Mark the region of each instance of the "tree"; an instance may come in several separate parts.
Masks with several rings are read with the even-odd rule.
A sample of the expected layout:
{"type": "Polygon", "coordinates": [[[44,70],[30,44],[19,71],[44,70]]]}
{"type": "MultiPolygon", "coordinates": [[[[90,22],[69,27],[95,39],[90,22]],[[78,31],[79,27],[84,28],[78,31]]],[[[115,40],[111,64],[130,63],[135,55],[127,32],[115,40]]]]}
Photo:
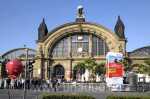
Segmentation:
{"type": "Polygon", "coordinates": [[[84,74],[85,70],[85,63],[84,62],[80,62],[76,64],[74,68],[74,70],[76,70],[80,75],[84,74]]]}
{"type": "Polygon", "coordinates": [[[144,64],[138,64],[138,72],[141,73],[148,73],[146,74],[150,75],[150,58],[146,59],[144,62],[144,64]]]}
{"type": "Polygon", "coordinates": [[[145,65],[143,64],[138,64],[138,73],[144,73],[144,69],[145,65]]]}
{"type": "MultiPolygon", "coordinates": [[[[86,73],[87,75],[85,77],[87,82],[89,78],[91,78],[93,79],[94,75],[93,73],[94,67],[98,64],[96,64],[94,59],[85,59],[84,62],[85,63],[86,73]],[[89,75],[90,73],[90,77],[89,75]],[[90,71],[90,72],[89,73],[89,71],[90,71]]],[[[92,79],[90,79],[90,80],[91,80],[92,79]]]]}
{"type": "Polygon", "coordinates": [[[132,66],[130,65],[129,64],[126,60],[124,60],[122,61],[123,67],[123,69],[125,73],[126,73],[132,70],[132,66]]]}
{"type": "Polygon", "coordinates": [[[106,64],[105,63],[101,63],[99,64],[95,67],[94,72],[96,74],[100,74],[98,75],[102,74],[105,74],[106,72],[106,64]]]}
{"type": "Polygon", "coordinates": [[[145,60],[143,66],[143,73],[148,73],[146,74],[150,75],[150,58],[149,58],[145,60]]]}
{"type": "Polygon", "coordinates": [[[85,69],[86,67],[89,71],[92,70],[93,72],[94,66],[98,65],[96,64],[94,59],[85,59],[84,64],[85,62],[85,69]]]}

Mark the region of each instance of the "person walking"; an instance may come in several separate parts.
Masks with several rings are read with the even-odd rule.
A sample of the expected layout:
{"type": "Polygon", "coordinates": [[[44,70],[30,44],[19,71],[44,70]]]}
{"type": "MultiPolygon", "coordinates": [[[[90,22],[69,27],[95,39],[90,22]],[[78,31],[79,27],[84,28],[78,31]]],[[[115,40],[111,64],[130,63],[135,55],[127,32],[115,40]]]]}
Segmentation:
{"type": "Polygon", "coordinates": [[[5,89],[7,85],[6,80],[7,79],[2,80],[4,81],[4,87],[5,89]]]}
{"type": "Polygon", "coordinates": [[[21,80],[21,89],[25,89],[24,88],[25,79],[23,77],[21,80]]]}
{"type": "Polygon", "coordinates": [[[56,78],[52,78],[52,86],[54,91],[56,92],[56,85],[58,80],[56,78]]]}
{"type": "Polygon", "coordinates": [[[2,90],[2,79],[0,77],[0,87],[2,90]]]}
{"type": "Polygon", "coordinates": [[[17,89],[21,89],[21,78],[18,78],[17,83],[17,89]]]}
{"type": "Polygon", "coordinates": [[[32,77],[30,80],[30,89],[34,88],[33,87],[33,83],[34,81],[32,77]]]}
{"type": "Polygon", "coordinates": [[[13,77],[10,82],[11,88],[12,89],[14,89],[15,81],[15,79],[13,77]]]}
{"type": "Polygon", "coordinates": [[[6,81],[7,84],[6,85],[7,89],[11,88],[10,87],[10,79],[9,77],[6,81]]]}

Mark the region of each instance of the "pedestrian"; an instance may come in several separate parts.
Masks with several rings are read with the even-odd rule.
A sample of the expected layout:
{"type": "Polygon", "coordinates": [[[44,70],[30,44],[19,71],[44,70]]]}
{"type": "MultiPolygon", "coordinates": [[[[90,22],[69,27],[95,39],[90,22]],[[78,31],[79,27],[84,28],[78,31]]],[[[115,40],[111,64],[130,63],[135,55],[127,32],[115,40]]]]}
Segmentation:
{"type": "Polygon", "coordinates": [[[6,83],[7,83],[6,86],[8,90],[10,87],[10,78],[7,78],[6,83]]]}
{"type": "Polygon", "coordinates": [[[48,78],[46,81],[48,88],[50,87],[50,82],[48,78]]]}
{"type": "Polygon", "coordinates": [[[25,89],[24,88],[25,79],[23,77],[21,80],[21,89],[25,89]]]}
{"type": "Polygon", "coordinates": [[[0,77],[0,87],[2,90],[2,79],[0,77]]]}
{"type": "Polygon", "coordinates": [[[15,81],[15,79],[13,77],[10,82],[11,88],[12,89],[14,89],[15,81]]]}
{"type": "Polygon", "coordinates": [[[5,89],[7,85],[6,80],[7,79],[2,80],[4,81],[4,87],[5,89]]]}
{"type": "Polygon", "coordinates": [[[42,89],[41,84],[42,81],[39,77],[37,81],[38,81],[38,88],[41,89],[42,89]]]}
{"type": "Polygon", "coordinates": [[[21,78],[18,78],[17,83],[17,89],[20,89],[21,91],[21,78]]]}
{"type": "Polygon", "coordinates": [[[33,78],[31,79],[30,80],[30,89],[32,89],[33,82],[34,82],[33,78]]]}
{"type": "Polygon", "coordinates": [[[30,87],[30,81],[28,77],[26,80],[26,88],[29,89],[30,87]]]}
{"type": "Polygon", "coordinates": [[[56,78],[52,78],[52,86],[54,91],[56,92],[56,85],[58,80],[56,78]]]}
{"type": "Polygon", "coordinates": [[[35,77],[33,82],[35,90],[37,87],[38,82],[36,77],[35,77]]]}
{"type": "Polygon", "coordinates": [[[16,83],[18,83],[18,79],[16,77],[14,85],[14,89],[17,89],[18,88],[18,84],[16,83]]]}

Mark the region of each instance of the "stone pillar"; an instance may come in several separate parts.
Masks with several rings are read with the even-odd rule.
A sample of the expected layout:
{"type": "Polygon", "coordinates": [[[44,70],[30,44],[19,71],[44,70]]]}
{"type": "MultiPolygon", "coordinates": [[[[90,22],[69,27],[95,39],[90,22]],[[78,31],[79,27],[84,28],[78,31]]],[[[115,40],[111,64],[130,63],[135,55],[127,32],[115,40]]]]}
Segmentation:
{"type": "Polygon", "coordinates": [[[40,77],[42,80],[44,76],[43,70],[44,72],[43,64],[44,66],[43,61],[43,54],[44,56],[43,52],[43,48],[41,44],[38,44],[38,48],[36,56],[37,61],[36,62],[35,71],[36,69],[35,73],[38,74],[36,76],[34,75],[36,77],[40,77]]]}
{"type": "Polygon", "coordinates": [[[92,57],[92,35],[89,35],[89,56],[92,57]]]}
{"type": "Polygon", "coordinates": [[[44,68],[43,66],[44,70],[44,79],[48,79],[48,70],[47,70],[49,66],[48,65],[48,61],[46,61],[48,60],[44,61],[44,68]]]}
{"type": "Polygon", "coordinates": [[[71,57],[71,42],[72,44],[71,40],[71,36],[69,36],[68,39],[68,57],[71,57]]]}
{"type": "Polygon", "coordinates": [[[69,62],[70,70],[70,78],[71,76],[70,81],[72,78],[72,60],[70,58],[69,62]]]}
{"type": "Polygon", "coordinates": [[[68,81],[72,80],[70,79],[72,78],[68,79],[67,77],[69,73],[71,78],[72,72],[72,60],[67,60],[67,63],[65,67],[65,77],[67,80],[68,81]]]}
{"type": "Polygon", "coordinates": [[[37,74],[33,76],[36,77],[44,78],[43,77],[43,67],[42,58],[38,58],[37,60],[37,64],[36,62],[37,66],[35,68],[34,72],[37,74]]]}
{"type": "Polygon", "coordinates": [[[47,70],[47,78],[50,78],[50,66],[49,57],[47,60],[47,69],[49,68],[49,71],[47,70]]]}

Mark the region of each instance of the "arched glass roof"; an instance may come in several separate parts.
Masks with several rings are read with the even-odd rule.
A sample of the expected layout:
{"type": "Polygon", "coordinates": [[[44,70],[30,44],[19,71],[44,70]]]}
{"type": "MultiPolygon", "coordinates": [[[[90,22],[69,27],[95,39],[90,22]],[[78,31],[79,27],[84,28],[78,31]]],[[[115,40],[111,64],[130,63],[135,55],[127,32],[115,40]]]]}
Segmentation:
{"type": "Polygon", "coordinates": [[[18,48],[11,50],[5,53],[1,56],[2,59],[6,59],[13,60],[19,57],[24,57],[26,54],[26,49],[28,49],[28,53],[29,57],[35,57],[36,51],[36,50],[29,48],[18,48]]]}
{"type": "Polygon", "coordinates": [[[139,48],[131,52],[129,52],[129,57],[146,57],[144,58],[150,57],[150,46],[146,46],[146,47],[139,48]]]}

